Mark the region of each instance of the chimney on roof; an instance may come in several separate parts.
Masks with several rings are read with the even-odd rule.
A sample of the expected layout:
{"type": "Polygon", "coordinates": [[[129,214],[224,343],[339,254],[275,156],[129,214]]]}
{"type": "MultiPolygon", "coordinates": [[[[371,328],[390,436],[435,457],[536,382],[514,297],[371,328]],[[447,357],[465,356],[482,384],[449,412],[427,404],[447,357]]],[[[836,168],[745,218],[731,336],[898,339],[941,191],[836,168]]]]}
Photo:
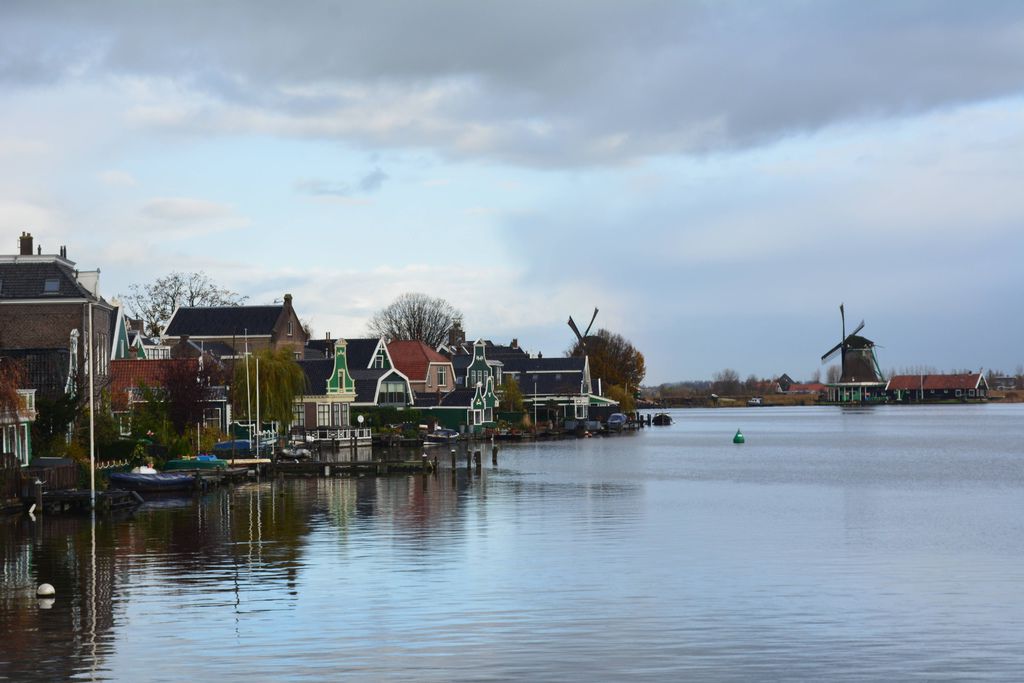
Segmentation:
{"type": "Polygon", "coordinates": [[[290,308],[292,305],[292,296],[289,292],[284,295],[284,304],[286,308],[290,308]]]}
{"type": "Polygon", "coordinates": [[[542,352],[538,352],[537,357],[538,359],[543,358],[543,356],[542,352]]]}
{"type": "Polygon", "coordinates": [[[33,243],[33,238],[30,233],[23,231],[19,239],[19,255],[26,256],[32,255],[33,243]]]}
{"type": "Polygon", "coordinates": [[[326,334],[326,339],[327,341],[331,341],[331,335],[330,331],[327,331],[326,334]]]}
{"type": "Polygon", "coordinates": [[[517,338],[513,338],[510,344],[510,348],[514,349],[518,349],[518,340],[517,338]]]}
{"type": "Polygon", "coordinates": [[[66,259],[67,257],[67,250],[66,245],[62,245],[60,248],[60,255],[61,257],[66,259]]]}

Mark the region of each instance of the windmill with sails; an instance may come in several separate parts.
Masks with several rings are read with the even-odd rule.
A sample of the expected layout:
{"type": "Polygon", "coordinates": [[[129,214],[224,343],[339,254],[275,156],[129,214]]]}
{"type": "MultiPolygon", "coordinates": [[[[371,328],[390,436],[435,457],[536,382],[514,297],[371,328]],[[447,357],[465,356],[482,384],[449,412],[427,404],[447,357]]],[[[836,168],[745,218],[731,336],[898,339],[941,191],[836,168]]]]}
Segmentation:
{"type": "Polygon", "coordinates": [[[865,325],[863,319],[850,335],[846,334],[844,305],[840,304],[842,327],[842,335],[839,342],[820,357],[823,365],[839,354],[841,369],[839,380],[828,385],[828,401],[840,403],[861,403],[885,401],[885,382],[877,360],[874,342],[859,334],[865,325]]]}

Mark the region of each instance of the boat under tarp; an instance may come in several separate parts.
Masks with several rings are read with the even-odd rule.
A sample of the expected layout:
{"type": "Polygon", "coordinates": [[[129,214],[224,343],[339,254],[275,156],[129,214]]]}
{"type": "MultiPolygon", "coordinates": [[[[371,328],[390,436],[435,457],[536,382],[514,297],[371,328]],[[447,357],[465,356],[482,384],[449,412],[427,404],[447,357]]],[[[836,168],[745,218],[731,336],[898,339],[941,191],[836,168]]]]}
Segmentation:
{"type": "Polygon", "coordinates": [[[229,464],[227,461],[212,455],[200,455],[194,458],[183,458],[168,461],[164,467],[167,471],[186,470],[224,470],[228,468],[229,464]]]}
{"type": "Polygon", "coordinates": [[[673,424],[673,418],[669,415],[665,413],[659,413],[654,415],[652,419],[652,424],[656,426],[667,426],[673,424]]]}
{"type": "Polygon", "coordinates": [[[193,475],[181,473],[159,473],[151,474],[128,472],[116,472],[108,475],[111,488],[141,492],[158,492],[190,490],[196,486],[196,480],[193,475]]]}

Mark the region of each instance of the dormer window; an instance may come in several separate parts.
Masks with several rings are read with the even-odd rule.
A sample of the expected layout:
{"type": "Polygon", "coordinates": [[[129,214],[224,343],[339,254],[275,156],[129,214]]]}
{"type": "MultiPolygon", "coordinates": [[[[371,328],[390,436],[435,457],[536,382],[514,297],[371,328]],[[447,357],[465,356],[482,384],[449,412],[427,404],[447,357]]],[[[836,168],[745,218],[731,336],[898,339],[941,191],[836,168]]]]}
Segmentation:
{"type": "Polygon", "coordinates": [[[59,278],[46,278],[44,282],[44,286],[43,291],[44,294],[54,294],[58,293],[59,289],[59,278]]]}

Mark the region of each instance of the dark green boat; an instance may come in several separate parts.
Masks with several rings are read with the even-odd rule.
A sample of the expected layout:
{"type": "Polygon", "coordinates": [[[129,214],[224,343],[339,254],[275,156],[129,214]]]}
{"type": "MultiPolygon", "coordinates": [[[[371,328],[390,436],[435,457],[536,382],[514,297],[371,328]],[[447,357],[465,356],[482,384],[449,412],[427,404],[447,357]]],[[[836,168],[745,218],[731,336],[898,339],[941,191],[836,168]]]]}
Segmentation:
{"type": "Polygon", "coordinates": [[[183,458],[168,461],[164,466],[165,471],[198,470],[222,470],[228,468],[228,463],[224,460],[211,455],[200,455],[195,458],[183,458]]]}

